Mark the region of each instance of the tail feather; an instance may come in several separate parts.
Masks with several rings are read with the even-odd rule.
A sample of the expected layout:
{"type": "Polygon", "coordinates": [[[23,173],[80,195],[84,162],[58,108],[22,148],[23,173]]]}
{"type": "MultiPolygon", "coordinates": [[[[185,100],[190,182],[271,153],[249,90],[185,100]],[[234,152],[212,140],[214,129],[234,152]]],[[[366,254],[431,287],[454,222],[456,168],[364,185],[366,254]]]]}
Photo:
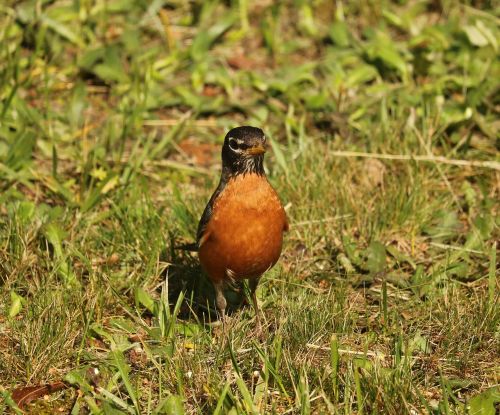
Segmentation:
{"type": "Polygon", "coordinates": [[[198,247],[197,243],[188,243],[177,246],[174,246],[174,249],[177,250],[181,250],[185,251],[196,252],[198,251],[198,247]]]}

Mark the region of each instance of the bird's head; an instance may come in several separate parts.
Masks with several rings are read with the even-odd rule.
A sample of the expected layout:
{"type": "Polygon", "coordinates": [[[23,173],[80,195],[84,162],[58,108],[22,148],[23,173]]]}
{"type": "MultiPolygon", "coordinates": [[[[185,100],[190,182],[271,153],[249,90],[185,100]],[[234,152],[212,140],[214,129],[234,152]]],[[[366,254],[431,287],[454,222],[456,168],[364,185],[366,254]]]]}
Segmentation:
{"type": "Polygon", "coordinates": [[[263,162],[263,158],[266,151],[266,138],[262,130],[258,128],[249,126],[242,126],[230,130],[226,135],[222,149],[222,155],[223,173],[233,176],[239,174],[252,173],[264,175],[263,162]]]}

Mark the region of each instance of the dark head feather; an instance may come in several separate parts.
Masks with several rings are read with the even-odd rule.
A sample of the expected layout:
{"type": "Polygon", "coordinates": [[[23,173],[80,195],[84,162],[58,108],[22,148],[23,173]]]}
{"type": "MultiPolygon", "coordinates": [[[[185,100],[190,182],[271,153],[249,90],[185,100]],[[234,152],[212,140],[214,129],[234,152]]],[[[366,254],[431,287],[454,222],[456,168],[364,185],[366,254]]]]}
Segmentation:
{"type": "Polygon", "coordinates": [[[266,144],[266,139],[262,130],[258,128],[249,126],[242,126],[230,130],[226,135],[222,149],[222,162],[223,174],[226,178],[240,174],[252,173],[264,175],[263,161],[266,144]]]}

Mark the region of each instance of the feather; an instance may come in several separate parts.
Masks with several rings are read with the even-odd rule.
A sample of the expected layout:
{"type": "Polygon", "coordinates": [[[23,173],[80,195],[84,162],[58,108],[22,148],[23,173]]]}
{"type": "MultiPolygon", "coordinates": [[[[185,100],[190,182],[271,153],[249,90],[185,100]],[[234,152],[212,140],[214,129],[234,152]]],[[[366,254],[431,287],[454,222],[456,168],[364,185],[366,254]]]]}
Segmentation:
{"type": "Polygon", "coordinates": [[[209,222],[212,216],[214,203],[225,187],[227,182],[224,176],[221,179],[217,188],[211,197],[201,217],[198,225],[197,234],[197,246],[198,248],[207,240],[206,229],[209,222]]]}

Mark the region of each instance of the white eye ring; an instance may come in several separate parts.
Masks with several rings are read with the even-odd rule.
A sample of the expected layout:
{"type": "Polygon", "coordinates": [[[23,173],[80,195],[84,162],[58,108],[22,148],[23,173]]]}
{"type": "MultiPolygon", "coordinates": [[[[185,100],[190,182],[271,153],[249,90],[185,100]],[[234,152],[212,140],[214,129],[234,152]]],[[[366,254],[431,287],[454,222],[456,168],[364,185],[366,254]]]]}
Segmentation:
{"type": "Polygon", "coordinates": [[[231,137],[230,139],[229,137],[229,146],[231,150],[237,152],[241,152],[242,150],[243,149],[239,146],[242,146],[244,142],[245,141],[240,139],[231,137]]]}
{"type": "Polygon", "coordinates": [[[238,150],[238,140],[234,138],[230,138],[229,141],[229,146],[231,150],[236,151],[238,150]]]}

